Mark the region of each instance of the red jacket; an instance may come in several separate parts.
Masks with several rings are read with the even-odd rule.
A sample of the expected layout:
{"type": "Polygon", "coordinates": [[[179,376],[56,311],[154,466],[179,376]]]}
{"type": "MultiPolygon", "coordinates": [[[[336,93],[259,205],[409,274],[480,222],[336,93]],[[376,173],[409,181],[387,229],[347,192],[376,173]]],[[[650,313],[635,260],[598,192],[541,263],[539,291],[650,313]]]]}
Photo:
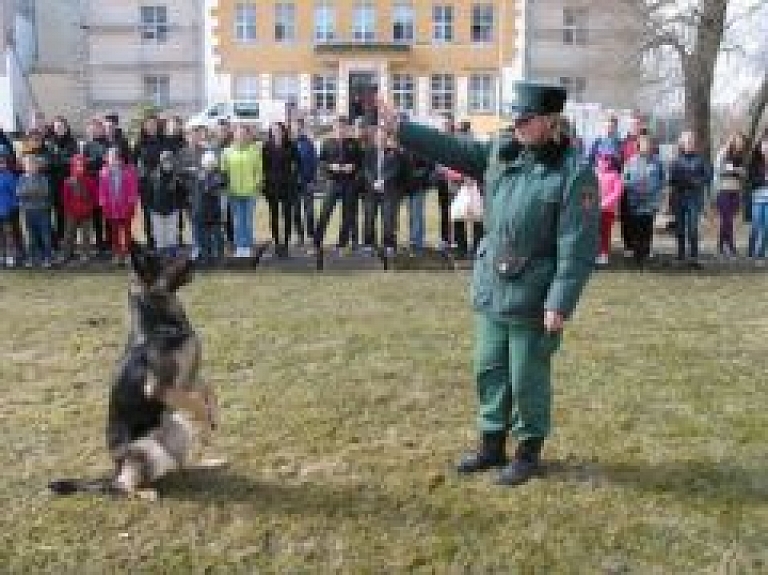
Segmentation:
{"type": "Polygon", "coordinates": [[[99,204],[102,208],[105,219],[124,220],[130,221],[133,217],[138,200],[138,178],[136,168],[128,164],[123,164],[121,168],[121,188],[119,193],[115,193],[111,182],[110,167],[105,165],[101,171],[99,179],[98,194],[99,204]]]}
{"type": "Polygon", "coordinates": [[[78,221],[91,217],[98,200],[98,188],[96,178],[85,176],[80,178],[70,177],[63,182],[61,190],[61,197],[63,210],[66,217],[78,221]]]}

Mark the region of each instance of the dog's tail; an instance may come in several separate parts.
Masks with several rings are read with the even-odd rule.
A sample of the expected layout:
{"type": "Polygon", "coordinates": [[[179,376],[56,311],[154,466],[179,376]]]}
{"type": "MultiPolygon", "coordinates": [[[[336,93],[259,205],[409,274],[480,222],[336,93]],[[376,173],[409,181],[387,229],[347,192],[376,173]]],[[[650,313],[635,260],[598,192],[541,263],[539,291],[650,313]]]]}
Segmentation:
{"type": "Polygon", "coordinates": [[[53,494],[61,496],[67,496],[79,493],[86,493],[98,495],[110,495],[115,496],[120,495],[119,490],[115,488],[113,478],[109,477],[105,477],[97,479],[60,479],[49,481],[48,488],[53,494]]]}

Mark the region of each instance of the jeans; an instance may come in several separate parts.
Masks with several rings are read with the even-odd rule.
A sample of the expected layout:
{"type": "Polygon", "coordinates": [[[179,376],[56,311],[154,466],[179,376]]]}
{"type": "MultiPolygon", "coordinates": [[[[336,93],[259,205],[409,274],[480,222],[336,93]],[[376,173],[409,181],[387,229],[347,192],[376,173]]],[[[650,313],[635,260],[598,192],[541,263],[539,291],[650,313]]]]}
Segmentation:
{"type": "Polygon", "coordinates": [[[699,222],[701,207],[701,199],[696,195],[683,194],[679,197],[676,203],[676,227],[678,250],[677,259],[685,259],[686,253],[686,240],[688,241],[690,248],[689,256],[693,259],[698,258],[699,250],[699,222]]]}
{"type": "Polygon", "coordinates": [[[42,259],[46,261],[50,261],[52,257],[52,233],[51,210],[47,209],[39,209],[25,210],[24,214],[28,237],[28,257],[33,258],[42,259]]]}
{"type": "Polygon", "coordinates": [[[751,202],[751,213],[752,225],[750,237],[750,255],[760,258],[765,258],[766,254],[766,247],[768,247],[768,198],[764,199],[756,199],[751,202]]]}
{"type": "Polygon", "coordinates": [[[341,201],[342,205],[341,222],[338,239],[338,247],[345,247],[349,244],[351,228],[353,224],[353,210],[355,209],[357,196],[355,187],[357,182],[347,180],[331,181],[330,188],[324,199],[317,225],[315,239],[316,245],[322,245],[329,222],[337,203],[341,201]]]}
{"type": "Polygon", "coordinates": [[[365,198],[364,223],[364,239],[363,243],[367,246],[373,246],[396,247],[396,222],[399,204],[395,191],[389,191],[384,193],[369,191],[365,198]],[[377,243],[376,230],[376,223],[377,215],[381,223],[381,241],[377,243]]]}
{"type": "Polygon", "coordinates": [[[224,233],[223,226],[219,224],[202,224],[199,231],[200,233],[200,258],[204,261],[211,261],[220,259],[224,254],[223,248],[224,246],[224,233]]]}
{"type": "Polygon", "coordinates": [[[311,240],[314,236],[315,221],[314,206],[314,188],[305,182],[300,182],[298,189],[298,197],[294,206],[295,216],[294,222],[299,239],[302,243],[305,237],[311,240]]]}
{"type": "Polygon", "coordinates": [[[423,249],[425,244],[425,207],[426,193],[423,191],[417,191],[409,194],[407,198],[408,204],[409,228],[409,244],[412,249],[423,249]]]}
{"type": "Polygon", "coordinates": [[[256,198],[251,196],[244,197],[238,196],[230,196],[229,201],[232,212],[232,216],[235,248],[252,248],[254,241],[253,218],[256,198]]]}

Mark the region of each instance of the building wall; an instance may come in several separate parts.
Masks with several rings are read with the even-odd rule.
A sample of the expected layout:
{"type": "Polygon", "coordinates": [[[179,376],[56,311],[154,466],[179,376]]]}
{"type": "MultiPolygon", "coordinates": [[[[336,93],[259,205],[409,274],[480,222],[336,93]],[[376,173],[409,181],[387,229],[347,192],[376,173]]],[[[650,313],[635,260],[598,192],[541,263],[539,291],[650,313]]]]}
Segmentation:
{"type": "MultiPolygon", "coordinates": [[[[338,109],[346,114],[347,98],[347,81],[349,72],[357,70],[374,72],[378,77],[379,95],[386,99],[390,97],[389,86],[392,74],[407,73],[414,75],[417,96],[416,113],[429,113],[429,78],[433,73],[449,73],[454,75],[457,88],[455,115],[470,118],[478,127],[495,123],[496,113],[470,115],[467,106],[468,78],[473,73],[489,73],[495,75],[498,87],[502,70],[516,66],[519,54],[516,46],[518,3],[514,0],[495,0],[493,42],[472,44],[470,30],[472,0],[456,0],[444,3],[454,5],[454,42],[437,44],[432,42],[432,2],[412,2],[414,10],[414,40],[407,51],[397,52],[384,45],[392,42],[392,9],[395,2],[388,0],[376,0],[376,40],[362,44],[366,47],[318,51],[314,39],[314,1],[296,1],[296,39],[289,43],[276,43],[274,37],[274,1],[255,1],[257,30],[255,41],[241,42],[235,37],[235,0],[213,0],[208,14],[215,39],[209,57],[214,76],[209,82],[209,99],[218,100],[233,97],[237,78],[247,76],[260,78],[263,96],[270,96],[270,81],[277,75],[298,76],[301,89],[298,106],[305,108],[312,107],[311,78],[313,74],[336,74],[338,78],[338,109]]],[[[337,42],[352,42],[354,0],[335,0],[337,42]]]]}
{"type": "Polygon", "coordinates": [[[558,82],[564,77],[584,79],[586,83],[584,91],[573,96],[580,101],[598,103],[606,107],[619,108],[632,108],[641,103],[641,90],[642,72],[638,56],[640,43],[639,28],[626,8],[622,9],[621,4],[612,0],[570,0],[544,1],[528,0],[528,10],[531,20],[529,24],[528,57],[529,65],[528,76],[535,79],[558,82]],[[586,43],[565,44],[564,39],[564,12],[566,8],[586,8],[588,16],[586,23],[586,43]]]}
{"type": "Polygon", "coordinates": [[[169,80],[169,104],[166,112],[186,115],[199,111],[204,98],[203,57],[203,0],[159,0],[150,4],[167,6],[169,34],[165,43],[143,39],[141,35],[140,7],[148,3],[137,0],[90,0],[86,18],[87,32],[87,106],[91,113],[115,112],[126,117],[133,115],[139,105],[149,103],[145,89],[145,76],[167,76],[169,80]]]}

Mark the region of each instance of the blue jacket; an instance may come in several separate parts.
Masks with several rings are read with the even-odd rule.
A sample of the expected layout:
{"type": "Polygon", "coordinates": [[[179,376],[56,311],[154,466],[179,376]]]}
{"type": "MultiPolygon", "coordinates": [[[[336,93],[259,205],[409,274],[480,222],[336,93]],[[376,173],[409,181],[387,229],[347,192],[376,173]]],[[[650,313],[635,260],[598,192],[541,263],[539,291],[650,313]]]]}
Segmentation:
{"type": "Polygon", "coordinates": [[[612,156],[619,160],[621,159],[621,141],[617,134],[616,136],[603,136],[596,139],[592,144],[588,157],[588,162],[592,167],[596,167],[597,157],[600,156],[612,156]]]}
{"type": "Polygon", "coordinates": [[[671,163],[669,167],[669,184],[672,191],[682,196],[696,197],[703,200],[707,197],[713,176],[713,167],[698,153],[681,153],[671,163]]]}
{"type": "Polygon", "coordinates": [[[646,157],[636,153],[626,164],[623,175],[624,185],[624,193],[627,199],[630,213],[636,215],[653,215],[658,209],[661,201],[665,178],[663,165],[657,156],[646,157]]]}
{"type": "Polygon", "coordinates": [[[318,161],[316,149],[312,141],[305,135],[301,135],[295,140],[299,155],[299,173],[302,183],[306,184],[314,181],[316,177],[317,165],[318,161]]]}
{"type": "Polygon", "coordinates": [[[17,177],[9,170],[2,170],[0,173],[0,218],[4,218],[18,208],[18,197],[16,192],[17,184],[17,177]]]}

